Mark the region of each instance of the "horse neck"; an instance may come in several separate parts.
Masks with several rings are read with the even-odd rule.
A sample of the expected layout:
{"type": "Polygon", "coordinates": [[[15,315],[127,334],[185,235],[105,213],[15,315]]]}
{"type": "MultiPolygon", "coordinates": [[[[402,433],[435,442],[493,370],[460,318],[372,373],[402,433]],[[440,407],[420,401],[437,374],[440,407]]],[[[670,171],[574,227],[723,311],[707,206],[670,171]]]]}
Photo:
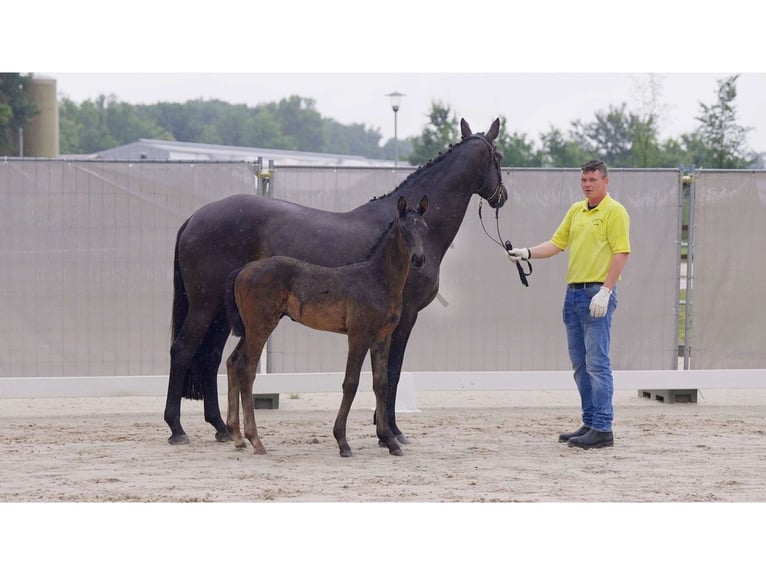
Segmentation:
{"type": "Polygon", "coordinates": [[[479,192],[485,178],[483,171],[488,165],[484,143],[466,141],[456,145],[436,159],[420,168],[399,186],[393,195],[403,194],[409,203],[417,203],[424,194],[429,196],[429,208],[426,219],[429,226],[428,241],[437,243],[443,255],[447,250],[457,234],[465,216],[473,194],[479,192]],[[466,162],[470,162],[476,168],[469,170],[465,169],[466,162]]]}

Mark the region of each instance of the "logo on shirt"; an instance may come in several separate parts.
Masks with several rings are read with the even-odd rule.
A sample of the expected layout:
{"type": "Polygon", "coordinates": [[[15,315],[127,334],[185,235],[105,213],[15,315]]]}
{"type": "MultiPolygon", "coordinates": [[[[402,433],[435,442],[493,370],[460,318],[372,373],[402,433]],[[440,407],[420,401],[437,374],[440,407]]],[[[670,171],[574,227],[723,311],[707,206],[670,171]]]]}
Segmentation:
{"type": "Polygon", "coordinates": [[[603,222],[603,220],[599,218],[597,218],[592,221],[592,224],[597,227],[601,225],[603,222]]]}

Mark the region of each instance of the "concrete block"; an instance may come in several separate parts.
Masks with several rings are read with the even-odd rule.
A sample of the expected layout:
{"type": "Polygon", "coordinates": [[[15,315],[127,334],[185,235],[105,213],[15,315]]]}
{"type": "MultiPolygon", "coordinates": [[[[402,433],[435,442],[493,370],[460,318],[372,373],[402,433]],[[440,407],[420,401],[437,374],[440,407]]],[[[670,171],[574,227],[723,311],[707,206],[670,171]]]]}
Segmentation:
{"type": "Polygon", "coordinates": [[[665,403],[697,403],[697,389],[666,389],[660,390],[652,389],[648,390],[644,389],[638,389],[638,397],[641,398],[653,399],[665,403]]]}
{"type": "Polygon", "coordinates": [[[255,409],[279,409],[279,393],[272,393],[268,394],[253,394],[254,406],[255,409]]]}

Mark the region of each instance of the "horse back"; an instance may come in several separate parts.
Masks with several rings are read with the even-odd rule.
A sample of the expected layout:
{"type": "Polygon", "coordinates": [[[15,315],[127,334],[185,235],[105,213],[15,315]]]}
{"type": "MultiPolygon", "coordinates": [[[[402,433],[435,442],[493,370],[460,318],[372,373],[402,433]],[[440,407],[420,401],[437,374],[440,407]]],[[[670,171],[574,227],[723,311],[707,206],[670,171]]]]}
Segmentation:
{"type": "Polygon", "coordinates": [[[385,222],[375,211],[363,206],[351,212],[330,212],[276,199],[241,194],[227,197],[204,206],[192,215],[181,239],[182,255],[193,258],[193,252],[205,254],[209,251],[203,247],[208,244],[218,246],[217,254],[209,253],[210,258],[218,256],[241,264],[275,255],[292,257],[323,266],[335,267],[361,260],[365,257],[385,222]]]}

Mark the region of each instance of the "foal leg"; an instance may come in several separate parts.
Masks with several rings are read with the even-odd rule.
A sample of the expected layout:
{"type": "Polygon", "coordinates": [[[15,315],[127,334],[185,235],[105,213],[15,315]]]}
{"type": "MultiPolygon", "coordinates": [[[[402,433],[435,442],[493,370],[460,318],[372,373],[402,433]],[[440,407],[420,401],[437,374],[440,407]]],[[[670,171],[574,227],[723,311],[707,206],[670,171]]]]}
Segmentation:
{"type": "Polygon", "coordinates": [[[385,340],[373,344],[371,348],[371,359],[373,382],[373,389],[376,399],[376,431],[380,443],[388,447],[390,454],[397,456],[403,455],[400,445],[389,424],[388,407],[387,403],[389,382],[388,375],[388,359],[391,339],[389,335],[385,340]]]}
{"type": "Polygon", "coordinates": [[[228,393],[227,429],[234,442],[235,448],[244,448],[246,444],[242,437],[240,429],[240,419],[239,415],[240,397],[241,388],[243,379],[245,378],[242,351],[244,344],[244,339],[241,339],[227,360],[226,364],[227,368],[228,393]]]}
{"type": "Polygon", "coordinates": [[[342,401],[333,428],[333,433],[339,446],[341,457],[352,457],[352,452],[346,438],[347,418],[358,388],[361,369],[368,349],[367,344],[349,335],[348,342],[349,349],[348,353],[345,376],[342,386],[343,394],[342,401]]]}
{"type": "Polygon", "coordinates": [[[243,348],[243,365],[240,392],[242,401],[244,434],[253,446],[255,454],[267,454],[258,434],[254,414],[254,404],[253,389],[258,363],[266,341],[273,328],[264,336],[260,333],[247,334],[243,348]]]}

